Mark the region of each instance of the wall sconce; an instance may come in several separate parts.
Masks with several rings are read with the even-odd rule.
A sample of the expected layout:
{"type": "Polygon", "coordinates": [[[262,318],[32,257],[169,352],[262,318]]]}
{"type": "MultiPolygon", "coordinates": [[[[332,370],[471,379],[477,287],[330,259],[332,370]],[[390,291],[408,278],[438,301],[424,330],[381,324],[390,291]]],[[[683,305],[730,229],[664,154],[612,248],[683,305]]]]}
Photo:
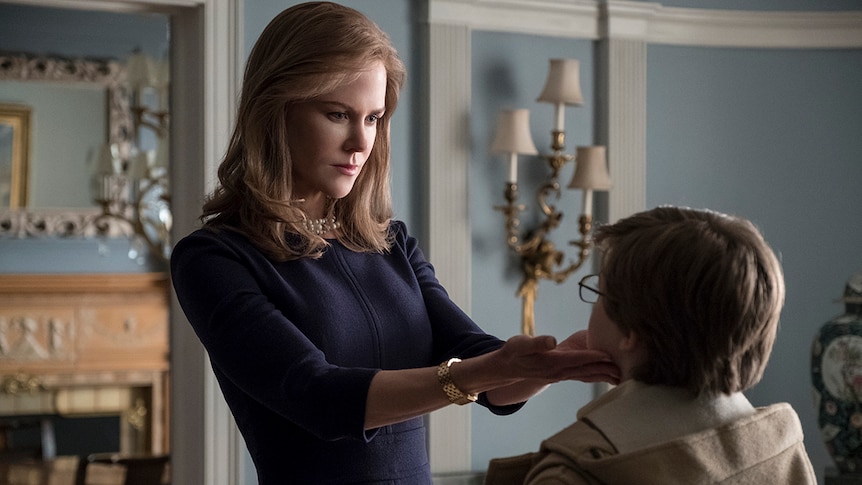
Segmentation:
{"type": "Polygon", "coordinates": [[[506,216],[507,245],[519,256],[523,279],[517,293],[522,299],[522,334],[535,335],[534,307],[540,279],[547,279],[562,283],[585,262],[593,245],[588,238],[592,224],[592,199],[594,191],[607,191],[612,187],[607,167],[605,146],[581,146],[576,148],[576,156],[564,153],[565,133],[565,105],[581,105],[583,101],[579,80],[579,62],[573,59],[551,59],[547,82],[537,101],[552,103],[555,108],[555,123],[552,131],[551,154],[541,155],[549,164],[551,172],[547,181],[536,189],[537,202],[544,216],[539,226],[521,235],[519,213],[525,210],[525,205],[518,205],[518,186],[517,179],[519,155],[535,155],[539,154],[530,134],[529,111],[525,109],[505,110],[499,115],[496,135],[491,148],[492,152],[509,154],[508,180],[504,192],[506,205],[494,207],[506,216]],[[552,194],[559,200],[561,190],[558,178],[561,170],[570,161],[575,162],[575,171],[567,188],[583,190],[583,212],[579,218],[580,239],[568,243],[577,248],[577,259],[563,266],[565,255],[547,238],[560,224],[565,214],[547,201],[552,194]]]}
{"type": "Polygon", "coordinates": [[[168,96],[169,70],[167,61],[159,62],[136,50],[129,58],[127,65],[127,80],[133,127],[129,143],[125,145],[115,144],[103,147],[99,162],[97,181],[99,193],[95,200],[101,206],[101,213],[96,220],[96,227],[102,235],[109,231],[108,218],[124,222],[132,231],[130,257],[141,261],[146,251],[158,258],[168,259],[170,251],[169,235],[172,223],[168,182],[169,124],[168,96]]]}

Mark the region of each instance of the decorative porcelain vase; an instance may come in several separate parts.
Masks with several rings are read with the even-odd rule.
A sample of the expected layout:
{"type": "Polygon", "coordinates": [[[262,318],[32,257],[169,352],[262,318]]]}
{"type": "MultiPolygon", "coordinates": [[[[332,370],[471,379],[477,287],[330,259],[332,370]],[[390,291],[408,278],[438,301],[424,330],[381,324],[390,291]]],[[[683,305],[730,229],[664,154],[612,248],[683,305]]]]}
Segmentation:
{"type": "Polygon", "coordinates": [[[822,325],[813,342],[811,366],[815,405],[819,411],[819,426],[827,449],[841,474],[862,474],[862,272],[854,275],[847,283],[842,301],[845,305],[845,313],[822,325]]]}

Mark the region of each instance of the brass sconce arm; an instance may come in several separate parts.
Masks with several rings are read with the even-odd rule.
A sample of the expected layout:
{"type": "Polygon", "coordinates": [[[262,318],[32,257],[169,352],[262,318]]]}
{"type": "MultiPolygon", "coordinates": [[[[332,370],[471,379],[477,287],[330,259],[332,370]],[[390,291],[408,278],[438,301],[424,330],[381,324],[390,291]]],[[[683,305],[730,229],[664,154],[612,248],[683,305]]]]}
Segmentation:
{"type": "Polygon", "coordinates": [[[565,106],[584,104],[579,81],[579,62],[573,59],[552,59],[545,86],[537,101],[552,103],[555,109],[555,122],[551,134],[551,154],[541,156],[551,168],[548,180],[537,188],[536,195],[542,219],[539,225],[522,236],[519,215],[526,207],[517,204],[518,196],[518,155],[538,155],[529,127],[529,111],[525,109],[504,110],[498,119],[496,135],[491,147],[492,152],[507,154],[509,158],[509,176],[504,195],[506,204],[494,208],[504,213],[507,245],[519,258],[522,280],[516,294],[522,298],[522,334],[535,335],[535,320],[534,313],[539,281],[545,279],[561,284],[585,263],[589,256],[592,244],[588,236],[592,226],[592,191],[609,190],[611,185],[607,165],[605,146],[589,146],[577,147],[577,156],[564,153],[565,137],[565,106]],[[583,211],[579,219],[580,239],[568,242],[577,249],[576,258],[565,264],[566,256],[548,237],[562,224],[563,212],[550,202],[551,197],[561,198],[561,188],[557,178],[570,161],[575,165],[575,171],[567,188],[581,190],[583,194],[583,211]]]}
{"type": "Polygon", "coordinates": [[[12,376],[6,377],[0,385],[0,392],[10,395],[34,394],[38,392],[42,391],[46,388],[38,377],[19,373],[12,376]]]}
{"type": "Polygon", "coordinates": [[[129,58],[126,80],[129,89],[128,96],[132,118],[131,137],[126,145],[105,147],[100,161],[99,178],[100,193],[95,198],[102,210],[95,223],[98,234],[109,235],[112,221],[122,222],[132,243],[128,256],[141,262],[147,252],[158,260],[167,261],[170,251],[169,235],[172,223],[168,175],[168,145],[170,118],[168,95],[169,76],[167,64],[152,59],[136,50],[129,58]],[[155,145],[143,136],[146,129],[155,135],[155,145]]]}
{"type": "Polygon", "coordinates": [[[169,232],[171,227],[170,198],[167,186],[167,176],[150,177],[137,181],[123,174],[105,176],[103,183],[107,193],[95,200],[102,207],[101,214],[93,221],[99,235],[109,235],[111,228],[110,219],[121,221],[131,230],[128,235],[132,240],[136,239],[142,241],[152,256],[167,260],[170,251],[169,232]],[[131,197],[122,196],[128,191],[133,192],[131,197]]]}
{"type": "Polygon", "coordinates": [[[164,138],[168,135],[169,121],[170,113],[166,110],[154,110],[145,106],[135,105],[131,107],[133,113],[136,126],[143,128],[143,127],[151,129],[159,138],[164,138]],[[152,118],[147,120],[147,117],[152,118]]]}
{"type": "Polygon", "coordinates": [[[524,210],[524,206],[515,204],[517,193],[517,184],[508,184],[505,193],[507,205],[494,207],[504,213],[506,220],[508,246],[519,256],[523,278],[516,294],[523,299],[522,314],[522,334],[535,335],[535,321],[534,312],[539,280],[544,279],[553,281],[559,284],[565,282],[570,275],[580,268],[589,256],[591,244],[587,238],[591,225],[591,215],[581,215],[579,220],[581,239],[570,241],[571,245],[578,247],[577,259],[569,262],[568,266],[563,267],[565,256],[564,252],[557,249],[554,243],[547,236],[560,225],[563,215],[555,206],[547,204],[546,197],[554,192],[559,197],[560,190],[558,182],[553,181],[539,188],[537,196],[540,206],[545,217],[539,227],[526,235],[526,239],[521,243],[519,213],[524,210]]]}

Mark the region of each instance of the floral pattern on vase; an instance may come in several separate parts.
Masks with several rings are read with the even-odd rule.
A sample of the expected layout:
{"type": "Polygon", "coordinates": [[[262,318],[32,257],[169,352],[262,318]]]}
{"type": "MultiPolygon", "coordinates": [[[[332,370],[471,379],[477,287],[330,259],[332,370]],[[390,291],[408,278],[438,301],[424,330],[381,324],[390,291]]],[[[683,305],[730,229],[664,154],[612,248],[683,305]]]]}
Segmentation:
{"type": "Polygon", "coordinates": [[[853,276],[846,285],[844,297],[839,300],[845,302],[845,313],[822,325],[813,342],[811,368],[815,405],[819,413],[818,423],[827,449],[842,474],[862,474],[862,271],[853,276]]]}

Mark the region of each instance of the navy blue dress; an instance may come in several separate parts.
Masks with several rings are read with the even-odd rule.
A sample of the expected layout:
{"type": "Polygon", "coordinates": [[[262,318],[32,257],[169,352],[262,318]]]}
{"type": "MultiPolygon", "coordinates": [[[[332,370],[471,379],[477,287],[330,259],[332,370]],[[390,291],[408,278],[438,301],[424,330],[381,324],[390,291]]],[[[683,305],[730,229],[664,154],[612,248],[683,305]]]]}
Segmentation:
{"type": "MultiPolygon", "coordinates": [[[[433,366],[451,356],[472,357],[501,347],[502,341],[485,333],[450,300],[418,246],[400,221],[389,226],[396,239],[389,254],[357,253],[334,241],[319,260],[310,258],[280,263],[271,261],[238,233],[198,230],[180,241],[173,250],[171,264],[173,284],[184,312],[207,351],[216,376],[256,466],[260,485],[376,483],[397,484],[431,484],[423,417],[368,431],[363,430],[367,392],[377,371],[433,366]]],[[[521,406],[492,407],[480,397],[480,402],[498,414],[510,414],[521,406]]]]}

